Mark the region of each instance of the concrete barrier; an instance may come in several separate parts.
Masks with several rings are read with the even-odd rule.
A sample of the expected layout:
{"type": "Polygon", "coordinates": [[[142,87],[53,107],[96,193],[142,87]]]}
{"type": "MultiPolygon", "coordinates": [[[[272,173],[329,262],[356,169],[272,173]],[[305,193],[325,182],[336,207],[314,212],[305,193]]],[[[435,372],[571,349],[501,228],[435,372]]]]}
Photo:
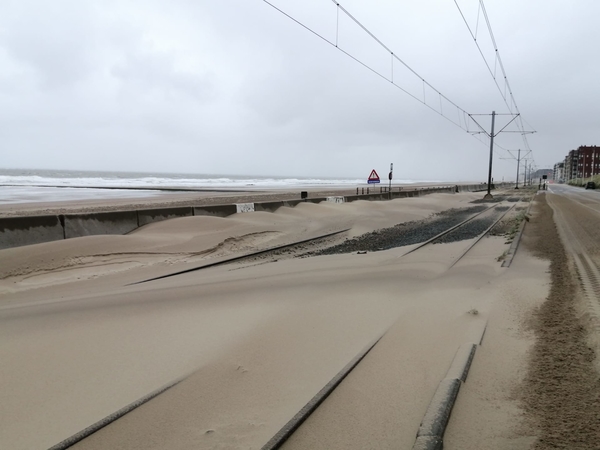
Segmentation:
{"type": "Polygon", "coordinates": [[[300,203],[305,203],[305,201],[303,200],[290,200],[286,201],[283,201],[283,206],[289,207],[293,207],[299,204],[300,203]]]}
{"type": "Polygon", "coordinates": [[[345,196],[345,202],[347,203],[359,200],[361,199],[361,195],[348,195],[350,196],[345,196]]]}
{"type": "MultiPolygon", "coordinates": [[[[391,199],[399,198],[418,197],[416,196],[425,195],[426,193],[441,192],[454,192],[454,188],[452,187],[445,190],[411,190],[391,191],[391,199]]],[[[390,192],[386,192],[384,193],[376,193],[353,195],[345,196],[344,201],[348,203],[359,200],[373,201],[382,200],[390,200],[390,192]]]]}
{"type": "Polygon", "coordinates": [[[236,208],[236,213],[242,213],[253,212],[255,211],[255,207],[254,203],[241,203],[239,204],[235,204],[236,208]]]}
{"type": "Polygon", "coordinates": [[[137,211],[123,211],[107,212],[84,214],[74,214],[64,215],[64,236],[66,239],[75,237],[79,237],[93,235],[103,235],[110,234],[123,235],[138,228],[138,218],[137,211]]]}
{"type": "Polygon", "coordinates": [[[485,184],[474,184],[470,185],[457,185],[456,188],[456,192],[478,192],[487,190],[487,185],[485,184]]]}
{"type": "Polygon", "coordinates": [[[138,225],[140,226],[159,221],[180,217],[193,216],[193,207],[174,207],[172,208],[164,208],[140,210],[137,211],[138,217],[138,225]]]}
{"type": "MultiPolygon", "coordinates": [[[[283,206],[292,207],[304,202],[317,203],[333,200],[324,197],[244,204],[232,204],[192,207],[157,208],[153,209],[82,214],[70,214],[62,216],[31,216],[0,218],[0,249],[33,244],[75,237],[109,234],[126,234],[141,226],[158,221],[193,215],[203,215],[225,217],[241,212],[256,211],[275,211],[283,206]]],[[[417,188],[410,190],[399,189],[388,192],[353,195],[343,197],[341,201],[348,202],[359,200],[375,201],[411,197],[443,192],[472,192],[486,189],[486,185],[479,184],[475,185],[462,185],[434,188],[417,188]]],[[[341,197],[333,197],[337,203],[341,197]]]]}
{"type": "Polygon", "coordinates": [[[217,205],[197,207],[193,208],[195,216],[206,215],[211,216],[226,217],[233,214],[237,214],[237,208],[235,204],[230,204],[226,205],[217,205]]]}
{"type": "Polygon", "coordinates": [[[55,215],[35,216],[12,217],[0,218],[0,249],[3,249],[64,239],[64,229],[59,217],[55,215]]]}
{"type": "Polygon", "coordinates": [[[281,207],[285,205],[283,201],[274,201],[272,202],[266,202],[256,203],[254,204],[255,210],[256,211],[274,212],[275,211],[281,207]]]}

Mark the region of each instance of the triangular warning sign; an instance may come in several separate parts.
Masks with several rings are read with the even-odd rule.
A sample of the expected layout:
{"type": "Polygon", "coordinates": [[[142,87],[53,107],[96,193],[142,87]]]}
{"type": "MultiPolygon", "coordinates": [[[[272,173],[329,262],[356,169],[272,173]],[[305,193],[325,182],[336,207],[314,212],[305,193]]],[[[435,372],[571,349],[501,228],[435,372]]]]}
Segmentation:
{"type": "Polygon", "coordinates": [[[376,171],[373,169],[370,174],[368,179],[368,183],[370,184],[375,183],[380,183],[380,178],[376,171]]]}

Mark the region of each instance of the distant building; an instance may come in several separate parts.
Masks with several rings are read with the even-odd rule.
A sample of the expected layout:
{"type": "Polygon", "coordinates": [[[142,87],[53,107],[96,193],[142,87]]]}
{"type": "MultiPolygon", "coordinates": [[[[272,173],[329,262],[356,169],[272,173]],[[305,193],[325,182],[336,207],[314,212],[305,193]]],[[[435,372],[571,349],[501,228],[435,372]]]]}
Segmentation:
{"type": "Polygon", "coordinates": [[[554,166],[553,174],[553,178],[555,182],[559,183],[563,183],[565,181],[564,172],[564,168],[565,164],[564,161],[562,162],[556,163],[554,166]]]}
{"type": "Polygon", "coordinates": [[[565,181],[571,180],[577,177],[578,152],[577,150],[571,150],[568,154],[565,159],[565,170],[564,168],[565,181]]]}
{"type": "Polygon", "coordinates": [[[588,178],[592,176],[600,174],[600,147],[596,146],[580,146],[575,150],[571,150],[562,162],[555,164],[554,169],[554,179],[560,181],[560,178],[566,182],[578,178],[588,178]],[[562,167],[562,177],[558,175],[561,171],[562,167]]]}
{"type": "Polygon", "coordinates": [[[531,176],[533,180],[535,180],[541,178],[545,175],[548,179],[552,179],[553,175],[553,169],[537,169],[531,176]]]}
{"type": "Polygon", "coordinates": [[[577,178],[588,178],[594,175],[600,174],[600,147],[594,146],[580,146],[577,150],[578,154],[577,169],[577,178]]]}

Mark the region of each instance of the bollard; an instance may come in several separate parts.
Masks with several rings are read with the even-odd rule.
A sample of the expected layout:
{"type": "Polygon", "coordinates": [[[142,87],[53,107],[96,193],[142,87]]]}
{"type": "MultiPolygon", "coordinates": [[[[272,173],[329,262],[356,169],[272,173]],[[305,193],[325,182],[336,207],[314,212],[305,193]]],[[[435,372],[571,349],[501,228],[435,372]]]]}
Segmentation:
{"type": "Polygon", "coordinates": [[[356,195],[360,194],[359,193],[359,189],[357,186],[356,191],[356,195]]]}
{"type": "Polygon", "coordinates": [[[369,187],[367,187],[367,194],[369,194],[369,187]]]}
{"type": "Polygon", "coordinates": [[[364,186],[362,189],[362,195],[364,195],[364,186]]]}

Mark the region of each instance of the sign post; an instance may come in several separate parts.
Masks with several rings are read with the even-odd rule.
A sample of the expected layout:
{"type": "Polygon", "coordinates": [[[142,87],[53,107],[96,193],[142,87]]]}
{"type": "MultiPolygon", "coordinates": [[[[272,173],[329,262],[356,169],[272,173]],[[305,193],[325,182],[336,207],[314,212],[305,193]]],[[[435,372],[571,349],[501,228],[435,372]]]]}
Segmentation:
{"type": "Polygon", "coordinates": [[[375,170],[374,168],[371,172],[367,181],[368,184],[376,184],[380,183],[380,179],[379,176],[375,170]]]}

